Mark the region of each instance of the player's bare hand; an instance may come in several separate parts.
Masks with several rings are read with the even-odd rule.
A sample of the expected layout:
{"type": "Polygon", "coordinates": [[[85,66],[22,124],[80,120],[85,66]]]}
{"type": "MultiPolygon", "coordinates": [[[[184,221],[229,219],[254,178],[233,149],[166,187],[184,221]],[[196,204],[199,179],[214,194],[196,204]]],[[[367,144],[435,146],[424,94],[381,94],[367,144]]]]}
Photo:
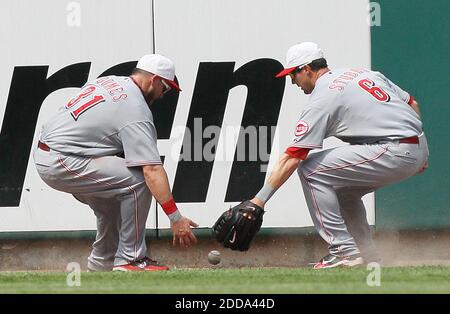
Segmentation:
{"type": "Polygon", "coordinates": [[[182,217],[182,218],[172,224],[171,226],[173,234],[173,244],[174,246],[178,244],[182,247],[186,248],[198,242],[192,230],[191,227],[198,227],[198,224],[186,217],[182,217]]]}

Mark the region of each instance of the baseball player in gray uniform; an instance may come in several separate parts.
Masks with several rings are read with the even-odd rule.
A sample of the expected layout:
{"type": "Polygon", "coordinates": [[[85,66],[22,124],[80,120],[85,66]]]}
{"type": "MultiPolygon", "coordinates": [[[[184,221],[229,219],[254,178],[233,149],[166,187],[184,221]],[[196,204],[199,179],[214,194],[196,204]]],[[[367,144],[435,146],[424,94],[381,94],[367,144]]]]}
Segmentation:
{"type": "Polygon", "coordinates": [[[316,269],[342,266],[352,266],[374,261],[380,261],[380,257],[373,242],[366,216],[365,208],[361,199],[364,195],[386,185],[400,181],[419,173],[427,168],[428,152],[427,142],[423,132],[417,103],[412,96],[394,84],[381,73],[359,68],[349,68],[330,70],[319,46],[309,41],[292,46],[287,53],[287,66],[277,77],[291,76],[292,83],[300,87],[305,93],[311,95],[309,101],[303,110],[295,128],[293,141],[278,161],[266,184],[252,200],[256,204],[263,207],[276,190],[297,170],[302,184],[308,208],[316,229],[329,246],[329,254],[313,265],[316,269]],[[321,149],[324,138],[334,136],[350,144],[317,152],[309,152],[314,149],[321,149]]]}
{"type": "Polygon", "coordinates": [[[191,229],[198,224],[181,215],[172,196],[166,172],[163,167],[157,147],[157,134],[149,106],[171,89],[181,91],[175,80],[175,67],[171,60],[161,55],[145,55],[138,62],[136,68],[129,77],[108,76],[89,81],[74,98],[61,108],[55,116],[43,126],[39,142],[34,154],[35,165],[41,178],[52,188],[73,194],[78,200],[92,207],[97,219],[97,233],[93,248],[88,260],[88,271],[148,271],[169,269],[146,256],[145,227],[152,196],[159,202],[170,220],[173,234],[173,244],[189,247],[197,241],[191,229]]]}

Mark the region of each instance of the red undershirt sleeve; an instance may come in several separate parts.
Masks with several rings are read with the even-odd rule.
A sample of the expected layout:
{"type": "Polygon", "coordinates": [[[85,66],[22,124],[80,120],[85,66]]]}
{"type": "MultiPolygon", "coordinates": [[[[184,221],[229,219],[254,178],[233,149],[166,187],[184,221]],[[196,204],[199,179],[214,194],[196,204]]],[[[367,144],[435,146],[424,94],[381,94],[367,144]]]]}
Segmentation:
{"type": "Polygon", "coordinates": [[[288,155],[294,158],[299,158],[297,159],[305,160],[310,150],[309,148],[295,147],[290,147],[284,152],[288,155]]]}

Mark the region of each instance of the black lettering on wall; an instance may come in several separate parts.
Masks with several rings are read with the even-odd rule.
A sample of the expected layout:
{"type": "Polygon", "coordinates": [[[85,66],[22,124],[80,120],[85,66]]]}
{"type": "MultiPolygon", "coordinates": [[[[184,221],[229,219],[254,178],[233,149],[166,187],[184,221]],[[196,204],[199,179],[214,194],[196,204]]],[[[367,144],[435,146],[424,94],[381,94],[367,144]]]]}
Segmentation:
{"type": "Polygon", "coordinates": [[[0,134],[0,207],[15,206],[19,205],[22,190],[37,120],[42,103],[47,96],[58,89],[70,87],[81,87],[87,80],[91,62],[73,64],[64,68],[47,78],[48,66],[23,66],[15,67],[13,74],[2,127],[0,134]]]}
{"type": "Polygon", "coordinates": [[[221,126],[223,119],[229,91],[233,85],[233,76],[234,62],[225,62],[209,63],[201,62],[199,66],[186,127],[191,131],[192,136],[184,138],[181,154],[186,157],[187,149],[190,153],[188,160],[181,160],[178,164],[173,187],[173,194],[176,201],[181,202],[204,202],[207,194],[213,165],[213,161],[205,161],[202,153],[201,160],[196,160],[198,156],[194,156],[196,153],[194,147],[203,146],[211,139],[204,139],[198,134],[194,134],[194,119],[202,118],[202,131],[209,126],[221,126]]]}
{"type": "MultiPolygon", "coordinates": [[[[194,119],[202,117],[202,133],[209,125],[222,126],[229,90],[240,85],[247,86],[248,92],[242,122],[244,128],[251,125],[260,126],[265,126],[270,130],[272,126],[276,126],[278,118],[285,85],[285,79],[275,79],[275,75],[284,67],[277,61],[272,59],[259,59],[246,64],[233,73],[235,62],[207,63],[200,63],[188,119],[187,126],[193,136],[184,138],[181,155],[185,157],[185,148],[190,147],[190,160],[183,160],[179,162],[175,178],[173,189],[174,198],[179,202],[204,202],[206,199],[214,161],[206,161],[202,154],[200,161],[194,160],[195,150],[195,142],[200,140],[199,136],[194,134],[194,119]]],[[[264,181],[265,172],[261,172],[261,165],[267,162],[260,161],[259,155],[257,161],[238,161],[235,155],[225,201],[229,202],[242,200],[257,192],[264,181]]],[[[201,148],[211,139],[202,139],[201,148]]],[[[244,136],[240,136],[238,141],[244,141],[244,136]]],[[[272,137],[266,139],[271,145],[272,137]]]]}
{"type": "MultiPolygon", "coordinates": [[[[90,66],[90,62],[69,65],[47,78],[48,66],[37,66],[15,67],[13,74],[0,136],[0,207],[19,205],[21,194],[34,133],[39,112],[45,98],[56,90],[71,87],[81,87],[87,82],[90,66]]],[[[202,118],[201,133],[209,126],[221,126],[230,89],[239,85],[246,85],[248,92],[242,122],[244,128],[251,125],[271,127],[276,125],[278,118],[285,83],[284,79],[274,79],[274,75],[283,67],[278,61],[270,59],[260,59],[248,63],[233,73],[235,62],[200,63],[191,104],[187,125],[190,130],[194,130],[194,119],[202,118]]],[[[204,160],[202,153],[200,160],[194,161],[195,150],[190,149],[190,161],[179,161],[173,189],[176,200],[182,202],[205,202],[208,190],[214,161],[204,160]]],[[[264,181],[265,173],[260,171],[260,166],[264,163],[260,160],[238,161],[235,156],[225,201],[238,201],[254,195],[264,181]]],[[[170,91],[164,98],[154,103],[151,107],[159,139],[169,139],[179,96],[177,91],[170,91]]],[[[129,75],[136,64],[135,60],[114,66],[104,72],[99,76],[112,75],[129,75]]],[[[201,136],[184,137],[182,154],[188,153],[184,148],[199,145],[202,149],[210,139],[201,136]]],[[[271,143],[273,138],[262,139],[271,143]]],[[[239,136],[239,143],[244,140],[243,136],[239,136]]]]}
{"type": "MultiPolygon", "coordinates": [[[[261,144],[264,140],[266,144],[263,150],[270,154],[274,134],[270,130],[277,125],[279,115],[285,86],[285,79],[274,78],[276,74],[284,68],[278,61],[271,59],[259,59],[247,63],[236,71],[234,77],[234,86],[241,85],[247,86],[248,92],[241,125],[244,129],[249,126],[266,127],[267,132],[257,132],[258,139],[257,144],[257,150],[258,152],[256,161],[251,160],[237,161],[237,152],[235,155],[225,199],[225,202],[233,202],[251,198],[257,193],[264,183],[266,173],[261,171],[261,166],[267,164],[267,161],[262,161],[259,153],[261,144]]],[[[244,141],[248,148],[248,141],[245,142],[245,135],[241,132],[238,139],[238,144],[244,141]]],[[[251,155],[247,151],[246,156],[251,155]]]]}
{"type": "Polygon", "coordinates": [[[109,76],[111,75],[120,76],[129,76],[135,67],[137,63],[137,61],[129,61],[116,65],[115,65],[110,68],[106,70],[101,74],[97,77],[109,76]]]}

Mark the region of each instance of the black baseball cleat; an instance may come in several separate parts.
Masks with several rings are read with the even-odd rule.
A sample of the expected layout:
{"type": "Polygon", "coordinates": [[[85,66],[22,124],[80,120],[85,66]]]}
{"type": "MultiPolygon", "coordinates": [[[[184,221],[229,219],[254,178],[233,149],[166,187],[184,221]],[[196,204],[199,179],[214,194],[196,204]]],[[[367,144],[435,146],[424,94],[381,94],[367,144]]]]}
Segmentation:
{"type": "Polygon", "coordinates": [[[312,269],[323,269],[339,267],[352,267],[365,264],[364,263],[364,261],[360,254],[353,255],[349,256],[345,256],[341,257],[330,254],[328,254],[328,255],[322,258],[319,262],[309,264],[314,268],[312,269]]]}

